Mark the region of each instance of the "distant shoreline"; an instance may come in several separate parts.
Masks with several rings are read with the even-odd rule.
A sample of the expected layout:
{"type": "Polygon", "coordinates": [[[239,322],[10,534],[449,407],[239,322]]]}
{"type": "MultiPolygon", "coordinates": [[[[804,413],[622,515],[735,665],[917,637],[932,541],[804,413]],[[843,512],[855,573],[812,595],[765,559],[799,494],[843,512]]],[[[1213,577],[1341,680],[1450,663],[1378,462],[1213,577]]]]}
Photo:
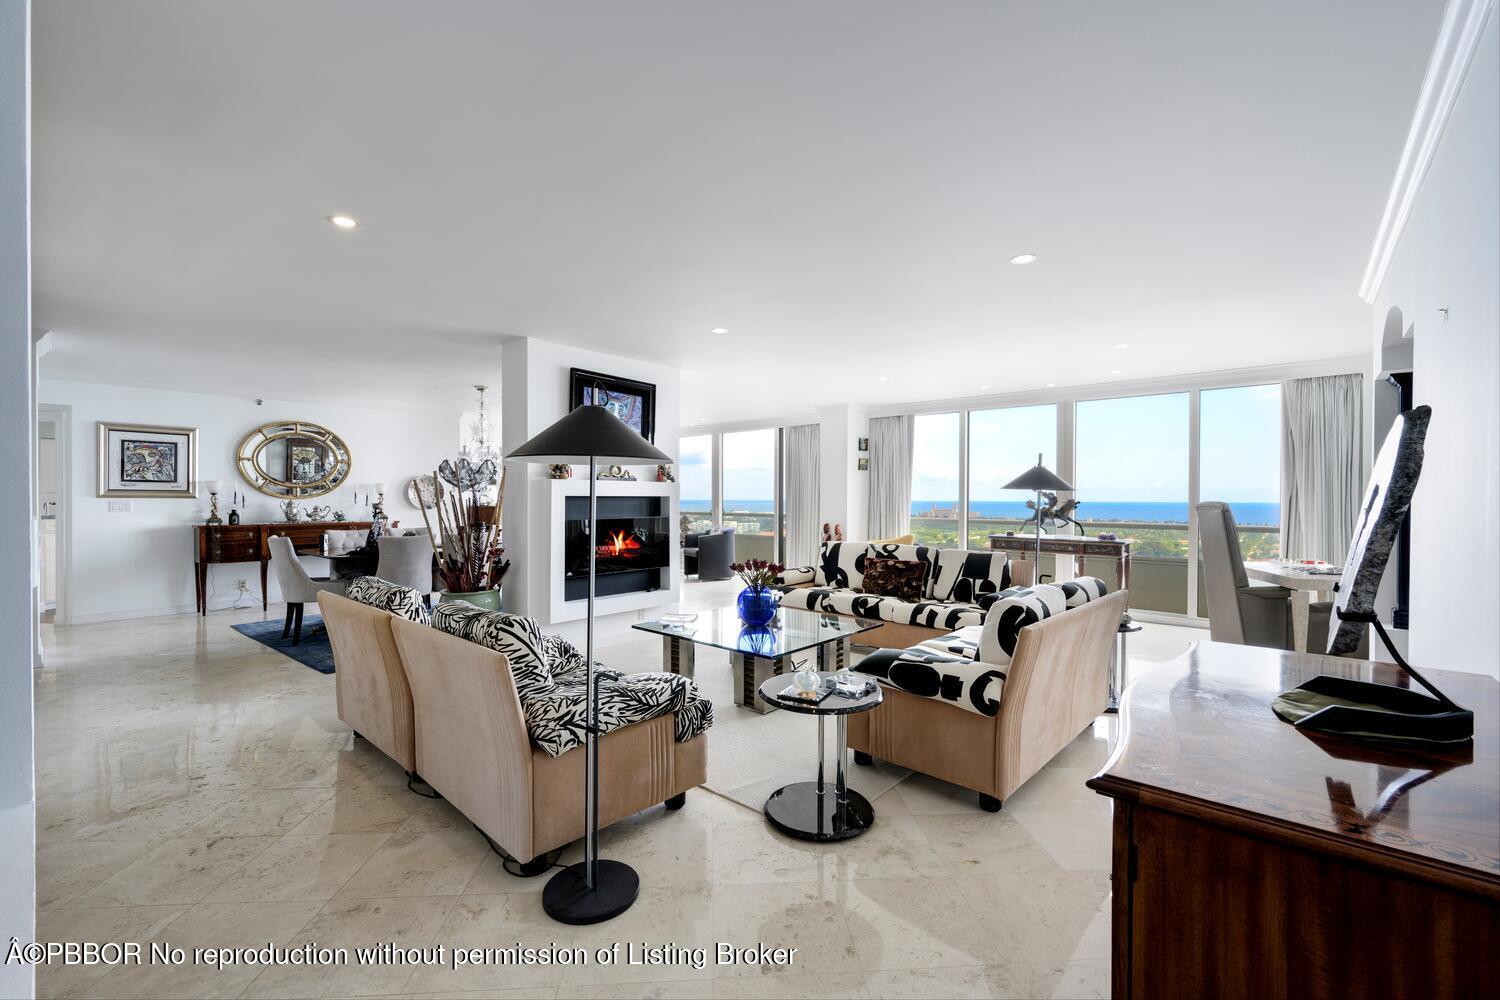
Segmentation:
{"type": "MultiPolygon", "coordinates": [[[[1083,502],[1076,514],[1081,522],[1125,522],[1183,524],[1187,522],[1187,504],[1183,502],[1141,501],[1118,501],[1114,502],[1083,502]]],[[[1239,526],[1280,526],[1280,504],[1274,502],[1227,501],[1239,526]]],[[[970,520],[1024,521],[1029,514],[1023,501],[979,501],[970,504],[970,520]]],[[[932,520],[953,520],[956,516],[952,501],[914,500],[911,505],[913,517],[932,520]],[[931,513],[936,505],[940,513],[931,513]]],[[[724,506],[725,513],[769,514],[773,512],[773,503],[769,500],[725,499],[724,506]]],[[[686,513],[697,507],[699,514],[709,508],[709,500],[684,498],[681,503],[686,513]]]]}

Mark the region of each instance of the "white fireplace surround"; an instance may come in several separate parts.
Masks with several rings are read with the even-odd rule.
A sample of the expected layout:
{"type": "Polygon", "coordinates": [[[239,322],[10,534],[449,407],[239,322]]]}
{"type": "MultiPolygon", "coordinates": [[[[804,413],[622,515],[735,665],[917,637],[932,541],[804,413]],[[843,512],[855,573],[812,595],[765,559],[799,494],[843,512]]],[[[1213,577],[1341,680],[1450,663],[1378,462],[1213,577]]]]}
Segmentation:
{"type": "MultiPolygon", "coordinates": [[[[531,518],[532,533],[529,548],[532,554],[531,592],[534,598],[530,613],[539,620],[552,623],[582,620],[586,614],[587,599],[567,600],[564,595],[565,578],[560,571],[565,551],[566,499],[571,496],[587,498],[586,465],[575,478],[563,480],[542,479],[530,481],[532,511],[545,512],[545,516],[531,518]]],[[[655,591],[596,597],[596,617],[677,604],[681,597],[681,550],[677,484],[672,482],[598,480],[597,495],[601,498],[615,496],[656,496],[664,498],[663,515],[668,517],[670,565],[663,573],[663,587],[655,591]]]]}

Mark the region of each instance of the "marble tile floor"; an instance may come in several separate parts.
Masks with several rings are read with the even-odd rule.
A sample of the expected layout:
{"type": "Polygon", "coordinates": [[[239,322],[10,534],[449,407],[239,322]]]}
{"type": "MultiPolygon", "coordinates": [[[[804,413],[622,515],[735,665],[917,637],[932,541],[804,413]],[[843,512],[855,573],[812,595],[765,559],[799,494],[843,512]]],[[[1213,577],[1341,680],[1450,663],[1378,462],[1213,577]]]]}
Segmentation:
{"type": "MultiPolygon", "coordinates": [[[[583,929],[554,924],[540,910],[541,880],[509,877],[473,827],[449,805],[410,794],[400,769],[351,734],[336,718],[332,681],[238,634],[229,625],[262,617],[256,610],[44,629],[47,666],[37,674],[38,882],[40,941],[166,941],[178,946],[344,945],[588,946],[627,942],[711,948],[714,942],[798,946],[792,964],[478,967],[375,965],[332,967],[41,967],[37,986],[42,997],[315,996],[724,997],[1092,997],[1108,993],[1110,805],[1082,786],[1111,750],[1116,721],[1104,716],[994,815],[979,811],[971,794],[918,775],[876,800],[877,826],[863,838],[831,847],[792,841],[773,832],[758,813],[699,788],[679,813],[652,808],[603,832],[602,852],[635,865],[644,887],[638,904],[616,921],[583,929]]],[[[690,585],[684,604],[706,606],[732,599],[732,584],[690,585]]],[[[1179,639],[1164,634],[1157,644],[1173,650],[1179,639]]]]}

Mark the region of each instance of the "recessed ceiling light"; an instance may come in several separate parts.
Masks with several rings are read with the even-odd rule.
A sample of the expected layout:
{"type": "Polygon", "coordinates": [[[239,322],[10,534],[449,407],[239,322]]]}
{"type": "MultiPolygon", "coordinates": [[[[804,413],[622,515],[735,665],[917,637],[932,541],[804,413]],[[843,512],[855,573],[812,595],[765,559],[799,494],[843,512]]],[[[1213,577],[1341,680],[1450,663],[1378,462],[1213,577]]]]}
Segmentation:
{"type": "Polygon", "coordinates": [[[1038,258],[1038,254],[1031,252],[1026,252],[1013,256],[1010,260],[1011,263],[1017,265],[1023,265],[1035,262],[1038,258]]]}
{"type": "Polygon", "coordinates": [[[1121,369],[1114,369],[1110,371],[1110,374],[1115,375],[1121,374],[1121,369]]]}
{"type": "Polygon", "coordinates": [[[1119,350],[1130,349],[1132,346],[1132,344],[1122,342],[1115,345],[1115,349],[1119,350]]]}
{"type": "Polygon", "coordinates": [[[978,387],[982,390],[987,390],[991,389],[991,385],[987,384],[983,384],[978,387]]]}
{"type": "Polygon", "coordinates": [[[1046,386],[1048,388],[1052,388],[1056,387],[1056,383],[1047,383],[1046,386]]]}
{"type": "Polygon", "coordinates": [[[340,214],[335,214],[326,217],[328,221],[337,227],[342,229],[349,230],[357,229],[360,224],[358,220],[351,216],[340,214]]]}
{"type": "Polygon", "coordinates": [[[888,376],[882,375],[878,377],[878,381],[883,382],[888,381],[888,376]]]}
{"type": "Polygon", "coordinates": [[[715,335],[724,335],[729,332],[727,328],[718,327],[720,328],[712,328],[709,332],[715,335]]]}

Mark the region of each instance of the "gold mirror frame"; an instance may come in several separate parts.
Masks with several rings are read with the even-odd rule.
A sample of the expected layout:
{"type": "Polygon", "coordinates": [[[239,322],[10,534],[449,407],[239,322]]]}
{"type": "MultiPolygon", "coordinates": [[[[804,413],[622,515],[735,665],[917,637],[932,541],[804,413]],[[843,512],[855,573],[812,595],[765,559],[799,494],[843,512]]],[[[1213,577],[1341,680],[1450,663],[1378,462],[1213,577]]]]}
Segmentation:
{"type": "Polygon", "coordinates": [[[352,466],[352,458],[349,448],[342,438],[321,425],[302,421],[278,421],[263,425],[247,434],[237,448],[237,466],[240,475],[252,488],[263,494],[283,499],[313,498],[326,495],[347,484],[352,466]],[[260,464],[263,451],[277,441],[285,441],[293,438],[306,439],[324,446],[333,457],[328,469],[318,480],[305,483],[291,482],[270,473],[260,464]]]}

